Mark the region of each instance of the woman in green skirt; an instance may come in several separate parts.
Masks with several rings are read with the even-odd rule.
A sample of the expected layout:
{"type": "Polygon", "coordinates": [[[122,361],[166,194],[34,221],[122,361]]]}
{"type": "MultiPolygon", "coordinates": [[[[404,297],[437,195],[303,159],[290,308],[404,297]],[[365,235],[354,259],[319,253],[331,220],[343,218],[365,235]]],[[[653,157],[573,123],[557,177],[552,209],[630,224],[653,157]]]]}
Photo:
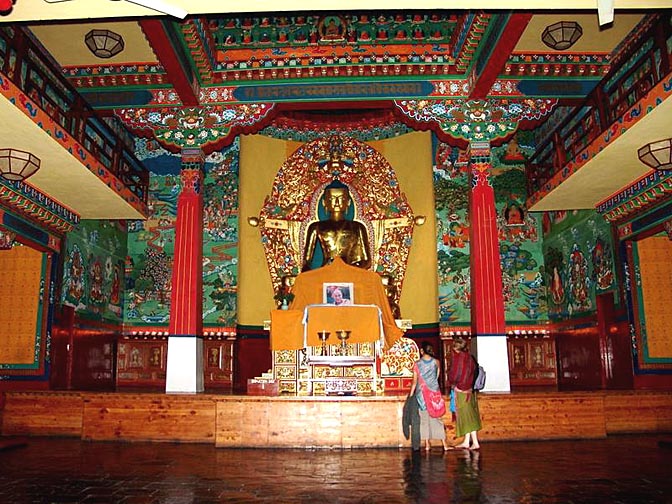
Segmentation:
{"type": "Polygon", "coordinates": [[[464,441],[455,447],[473,450],[478,450],[480,446],[477,433],[481,428],[480,414],[478,407],[477,394],[473,389],[473,385],[477,368],[476,362],[469,352],[467,342],[464,338],[456,337],[453,341],[452,361],[449,376],[449,380],[455,397],[456,413],[456,437],[464,437],[464,441]]]}

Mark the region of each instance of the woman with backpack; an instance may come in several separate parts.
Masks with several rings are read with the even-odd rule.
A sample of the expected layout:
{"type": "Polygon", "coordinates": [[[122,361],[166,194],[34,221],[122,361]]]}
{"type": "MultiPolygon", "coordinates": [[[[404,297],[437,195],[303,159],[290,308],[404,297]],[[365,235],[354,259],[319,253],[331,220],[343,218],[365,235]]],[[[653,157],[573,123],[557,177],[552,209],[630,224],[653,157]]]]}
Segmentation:
{"type": "Polygon", "coordinates": [[[480,446],[476,431],[481,429],[480,413],[478,407],[477,395],[472,388],[476,377],[477,365],[475,360],[471,355],[468,349],[467,341],[461,337],[455,337],[453,341],[453,348],[449,380],[455,397],[456,411],[456,437],[464,437],[464,441],[454,447],[474,450],[478,450],[480,446]]]}

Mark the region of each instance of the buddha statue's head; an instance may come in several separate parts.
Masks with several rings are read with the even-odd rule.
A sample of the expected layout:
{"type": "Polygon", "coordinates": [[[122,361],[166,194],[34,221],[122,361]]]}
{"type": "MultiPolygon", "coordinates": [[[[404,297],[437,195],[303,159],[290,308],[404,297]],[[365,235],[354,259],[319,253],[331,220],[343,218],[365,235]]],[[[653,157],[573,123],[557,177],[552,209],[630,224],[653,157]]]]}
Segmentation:
{"type": "Polygon", "coordinates": [[[325,187],[322,202],[326,211],[329,215],[330,219],[335,220],[340,220],[344,218],[350,203],[350,195],[348,186],[337,180],[334,181],[325,187]]]}

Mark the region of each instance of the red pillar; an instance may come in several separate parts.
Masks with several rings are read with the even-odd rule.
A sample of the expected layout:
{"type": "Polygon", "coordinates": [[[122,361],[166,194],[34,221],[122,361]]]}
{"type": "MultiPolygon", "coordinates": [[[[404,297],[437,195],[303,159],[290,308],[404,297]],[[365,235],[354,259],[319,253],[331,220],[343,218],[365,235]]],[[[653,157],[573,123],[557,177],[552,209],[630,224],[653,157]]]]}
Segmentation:
{"type": "Polygon", "coordinates": [[[471,331],[477,335],[504,334],[505,328],[503,290],[495,200],[494,193],[489,174],[491,169],[489,144],[478,144],[472,143],[470,147],[470,164],[472,180],[470,198],[471,302],[471,331]]]}
{"type": "Polygon", "coordinates": [[[177,392],[197,392],[203,390],[202,309],[203,290],[202,285],[203,213],[203,198],[202,193],[204,178],[204,155],[200,149],[183,151],[181,177],[182,189],[178,198],[174,254],[172,273],[168,355],[166,390],[177,392]]]}
{"type": "Polygon", "coordinates": [[[486,390],[509,391],[510,387],[505,329],[505,320],[502,275],[499,248],[499,237],[494,192],[490,178],[491,163],[490,154],[490,146],[488,142],[471,142],[470,147],[471,188],[469,205],[470,215],[471,316],[471,331],[476,337],[476,344],[479,363],[484,366],[488,375],[486,390]]]}

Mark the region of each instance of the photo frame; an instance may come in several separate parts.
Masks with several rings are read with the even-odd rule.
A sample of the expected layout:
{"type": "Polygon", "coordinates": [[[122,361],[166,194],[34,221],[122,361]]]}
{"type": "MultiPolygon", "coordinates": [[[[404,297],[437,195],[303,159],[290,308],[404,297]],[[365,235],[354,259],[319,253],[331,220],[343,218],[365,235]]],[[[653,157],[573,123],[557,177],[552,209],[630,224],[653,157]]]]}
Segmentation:
{"type": "Polygon", "coordinates": [[[340,306],[345,306],[354,304],[354,284],[345,282],[325,282],[323,285],[323,304],[330,304],[340,306]]]}

